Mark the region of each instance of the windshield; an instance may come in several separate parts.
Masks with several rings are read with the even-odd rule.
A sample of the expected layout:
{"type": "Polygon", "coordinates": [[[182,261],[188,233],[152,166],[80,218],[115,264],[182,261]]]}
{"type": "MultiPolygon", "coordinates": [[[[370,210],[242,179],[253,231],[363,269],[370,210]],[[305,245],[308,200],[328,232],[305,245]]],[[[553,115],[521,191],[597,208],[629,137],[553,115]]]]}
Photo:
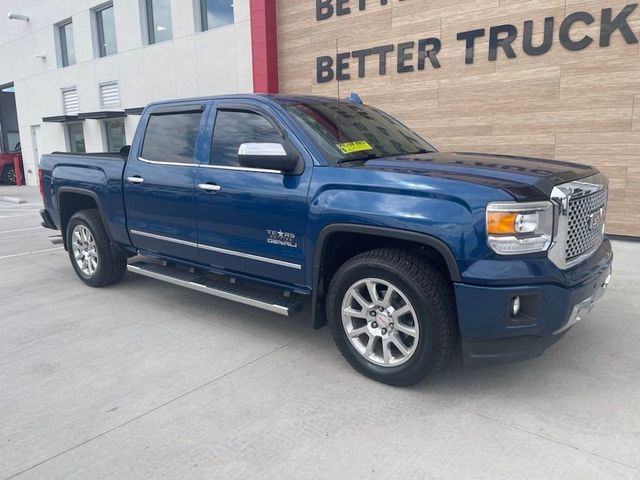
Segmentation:
{"type": "Polygon", "coordinates": [[[414,132],[389,115],[377,109],[364,105],[327,100],[319,101],[283,103],[282,107],[294,117],[331,164],[335,164],[391,156],[432,152],[437,150],[414,132]]]}

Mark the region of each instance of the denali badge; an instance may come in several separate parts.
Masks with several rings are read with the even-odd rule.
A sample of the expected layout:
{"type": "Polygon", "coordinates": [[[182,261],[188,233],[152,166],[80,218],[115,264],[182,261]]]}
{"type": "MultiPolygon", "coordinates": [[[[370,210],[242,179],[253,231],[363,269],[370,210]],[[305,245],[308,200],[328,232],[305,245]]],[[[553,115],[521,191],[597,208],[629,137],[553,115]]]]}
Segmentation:
{"type": "Polygon", "coordinates": [[[591,214],[589,218],[590,218],[589,225],[590,230],[594,230],[601,226],[602,222],[602,209],[599,209],[591,214]]]}
{"type": "Polygon", "coordinates": [[[297,247],[297,243],[295,241],[296,235],[292,233],[288,232],[284,232],[281,230],[276,231],[274,230],[266,230],[267,236],[267,243],[272,244],[285,246],[295,248],[297,247]]]}

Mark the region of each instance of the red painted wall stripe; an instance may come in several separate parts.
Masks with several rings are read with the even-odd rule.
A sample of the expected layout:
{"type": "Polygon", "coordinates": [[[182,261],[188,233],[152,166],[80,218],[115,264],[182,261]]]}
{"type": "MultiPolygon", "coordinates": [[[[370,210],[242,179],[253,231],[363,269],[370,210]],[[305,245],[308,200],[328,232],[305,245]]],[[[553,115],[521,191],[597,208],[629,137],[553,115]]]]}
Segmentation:
{"type": "Polygon", "coordinates": [[[253,80],[253,88],[255,93],[278,93],[278,62],[277,39],[276,8],[276,0],[250,0],[250,14],[253,80]]]}

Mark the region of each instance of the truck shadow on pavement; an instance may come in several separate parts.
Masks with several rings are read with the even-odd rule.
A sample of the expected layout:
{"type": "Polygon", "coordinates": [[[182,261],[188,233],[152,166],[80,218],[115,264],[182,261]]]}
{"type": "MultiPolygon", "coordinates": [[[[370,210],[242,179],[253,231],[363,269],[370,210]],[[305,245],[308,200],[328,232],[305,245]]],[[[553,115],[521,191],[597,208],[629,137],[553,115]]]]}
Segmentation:
{"type": "MultiPolygon", "coordinates": [[[[221,324],[230,329],[280,343],[294,342],[297,348],[308,352],[314,357],[314,361],[321,362],[327,369],[336,368],[341,375],[346,373],[360,379],[364,378],[343,359],[334,344],[329,330],[326,326],[315,331],[311,325],[310,301],[305,302],[303,311],[291,317],[286,317],[204,294],[173,286],[135,275],[128,274],[122,283],[110,288],[123,290],[130,294],[144,297],[155,306],[172,310],[181,316],[178,321],[192,320],[202,324],[203,328],[216,328],[221,324]]],[[[557,359],[544,358],[554,356],[551,349],[544,357],[511,364],[472,366],[464,365],[459,343],[446,367],[439,373],[412,387],[403,387],[411,391],[447,396],[468,394],[512,388],[523,382],[546,384],[550,376],[557,375],[557,359]]],[[[395,388],[383,385],[367,379],[371,384],[386,388],[395,388]]],[[[561,343],[552,348],[561,351],[563,347],[561,343]]]]}

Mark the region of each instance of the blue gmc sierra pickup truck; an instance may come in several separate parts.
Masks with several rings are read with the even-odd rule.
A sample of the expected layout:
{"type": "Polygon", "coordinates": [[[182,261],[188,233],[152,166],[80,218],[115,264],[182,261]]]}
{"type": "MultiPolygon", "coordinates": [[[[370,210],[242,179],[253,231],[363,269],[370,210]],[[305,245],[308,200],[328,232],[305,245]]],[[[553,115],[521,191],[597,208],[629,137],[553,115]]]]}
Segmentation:
{"type": "Polygon", "coordinates": [[[613,254],[604,230],[608,180],[591,166],[542,159],[473,153],[442,153],[390,115],[362,103],[356,94],[345,100],[306,96],[235,95],[153,103],[145,108],[131,146],[116,154],[81,154],[55,153],[41,157],[40,179],[44,201],[43,226],[59,231],[75,272],[85,284],[99,288],[119,281],[127,271],[285,315],[297,312],[305,296],[311,296],[314,327],[328,323],[339,350],[355,369],[376,380],[395,385],[411,385],[442,367],[459,341],[466,362],[513,361],[538,356],[590,310],[609,284],[613,254]]]}

